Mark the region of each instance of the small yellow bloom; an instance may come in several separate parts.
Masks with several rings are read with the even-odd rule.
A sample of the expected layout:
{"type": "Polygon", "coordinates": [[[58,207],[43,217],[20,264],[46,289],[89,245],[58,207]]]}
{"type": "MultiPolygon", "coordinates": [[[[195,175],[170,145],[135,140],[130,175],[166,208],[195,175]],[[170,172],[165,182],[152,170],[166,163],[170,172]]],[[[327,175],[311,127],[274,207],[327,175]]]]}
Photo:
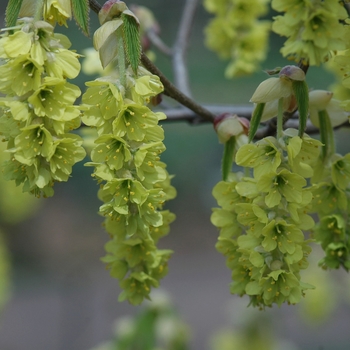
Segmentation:
{"type": "Polygon", "coordinates": [[[44,8],[44,12],[43,16],[45,20],[52,24],[56,23],[56,22],[60,25],[64,25],[67,27],[66,21],[72,17],[71,2],[70,0],[48,0],[46,1],[46,5],[44,8]]]}

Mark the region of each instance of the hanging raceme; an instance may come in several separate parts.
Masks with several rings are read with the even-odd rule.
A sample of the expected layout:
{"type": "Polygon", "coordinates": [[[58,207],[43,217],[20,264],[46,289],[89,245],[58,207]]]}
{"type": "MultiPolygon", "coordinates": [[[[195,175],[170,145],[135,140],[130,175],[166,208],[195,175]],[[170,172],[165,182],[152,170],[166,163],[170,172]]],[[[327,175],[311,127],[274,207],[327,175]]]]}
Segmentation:
{"type": "Polygon", "coordinates": [[[274,10],[285,13],[275,17],[272,27],[273,31],[282,36],[289,37],[281,50],[282,55],[296,61],[303,60],[306,64],[313,65],[319,65],[327,60],[330,56],[330,51],[345,50],[348,39],[349,26],[344,25],[344,20],[348,18],[348,14],[342,2],[337,0],[314,1],[302,0],[287,2],[283,0],[272,0],[271,6],[274,10]]]}
{"type": "Polygon", "coordinates": [[[80,91],[78,87],[67,82],[67,78],[73,78],[77,76],[80,70],[79,55],[69,50],[70,44],[69,39],[61,34],[55,34],[52,25],[44,21],[27,17],[18,21],[16,26],[5,30],[0,39],[2,65],[0,67],[0,91],[6,95],[0,101],[4,113],[0,118],[0,133],[3,140],[7,142],[7,152],[11,158],[2,164],[2,171],[6,179],[15,181],[17,185],[23,184],[23,191],[32,193],[38,196],[52,196],[54,182],[67,181],[72,171],[72,166],[85,157],[85,152],[82,146],[82,138],[70,132],[80,126],[80,112],[78,107],[73,104],[79,95],[80,91]]]}
{"type": "MultiPolygon", "coordinates": [[[[200,106],[192,110],[212,121],[220,142],[224,144],[222,179],[212,190],[219,207],[214,209],[210,220],[220,231],[216,247],[226,258],[232,273],[231,293],[249,296],[251,305],[262,308],[276,304],[297,304],[312,285],[303,282],[302,271],[307,268],[311,241],[319,242],[325,253],[320,267],[350,269],[350,226],[349,211],[350,155],[337,154],[332,127],[341,126],[349,118],[343,109],[349,109],[349,47],[349,18],[344,1],[334,0],[271,0],[226,0],[218,1],[206,0],[204,4],[207,10],[215,15],[206,28],[206,44],[222,57],[232,60],[226,70],[226,76],[230,77],[253,73],[266,55],[270,21],[257,20],[268,13],[268,4],[282,15],[275,16],[272,28],[278,34],[288,38],[281,52],[286,57],[298,61],[298,66],[289,65],[266,72],[271,76],[258,86],[250,99],[255,105],[250,121],[231,112],[215,116],[200,106]],[[305,76],[309,66],[321,64],[330,58],[344,85],[335,99],[330,91],[308,89],[305,76]],[[320,141],[307,135],[308,116],[313,126],[319,129],[320,141]],[[285,130],[285,123],[298,112],[298,128],[285,130]],[[232,173],[232,163],[244,169],[232,173]],[[260,122],[269,124],[260,130],[260,122]],[[277,124],[269,121],[276,116],[277,124]]],[[[102,203],[98,213],[105,218],[104,226],[110,237],[103,260],[114,277],[118,278],[122,291],[118,299],[140,304],[167,273],[167,263],[173,251],[158,248],[158,240],[168,234],[170,224],[176,217],[163,206],[177,195],[171,183],[171,177],[160,157],[165,150],[163,128],[159,125],[167,116],[150,108],[159,101],[165,85],[168,96],[182,95],[159,73],[160,78],[150,72],[158,72],[156,67],[147,65],[147,58],[142,52],[139,30],[139,20],[123,1],[108,0],[98,14],[101,25],[94,34],[93,43],[102,64],[97,68],[93,58],[85,66],[91,71],[102,71],[102,77],[89,81],[80,106],[74,104],[80,96],[80,89],[67,81],[76,77],[80,71],[79,55],[70,49],[71,43],[67,37],[55,32],[55,24],[67,26],[67,20],[73,16],[86,35],[89,21],[88,6],[99,6],[89,0],[9,0],[6,16],[7,27],[1,31],[0,40],[0,113],[0,137],[5,142],[8,159],[0,166],[4,177],[37,196],[52,196],[54,182],[69,180],[74,165],[85,157],[82,138],[74,131],[81,127],[81,116],[85,127],[90,128],[88,146],[91,161],[85,164],[93,169],[93,176],[100,186],[98,196],[102,203]],[[141,66],[141,58],[148,70],[141,66]]],[[[143,26],[158,34],[157,25],[152,15],[143,9],[136,8],[147,23],[143,26]]],[[[180,97],[179,102],[187,106],[196,106],[196,102],[180,97]]],[[[158,45],[170,56],[172,51],[158,40],[158,45]]]]}
{"type": "Polygon", "coordinates": [[[259,65],[266,57],[266,51],[270,26],[270,22],[266,20],[258,20],[258,18],[264,16],[268,11],[267,0],[256,0],[248,2],[244,0],[227,0],[223,1],[205,0],[204,5],[208,12],[213,13],[215,16],[209,23],[205,29],[206,41],[206,45],[224,59],[230,59],[231,61],[227,67],[225,73],[226,77],[231,78],[251,74],[259,69],[259,65]]]}
{"type": "MultiPolygon", "coordinates": [[[[165,202],[175,197],[176,191],[170,184],[170,177],[164,163],[160,161],[160,155],[166,149],[163,143],[164,133],[158,122],[166,118],[165,114],[151,111],[148,106],[150,99],[163,91],[163,87],[158,77],[139,67],[135,70],[133,66],[136,55],[118,52],[117,57],[125,61],[121,54],[127,55],[126,62],[133,57],[127,69],[120,69],[120,62],[117,62],[117,75],[107,76],[85,84],[89,87],[83,96],[84,123],[96,128],[98,135],[91,153],[91,161],[85,165],[94,167],[93,177],[100,183],[99,197],[104,203],[100,208],[100,214],[106,217],[104,226],[112,238],[106,245],[107,256],[102,260],[106,262],[112,276],[118,278],[123,291],[118,300],[127,300],[133,304],[140,304],[144,298],[148,298],[152,287],[157,287],[161,278],[167,273],[167,262],[173,252],[169,250],[161,250],[156,247],[159,238],[167,234],[169,230],[169,225],[174,219],[174,214],[162,209],[165,202]]],[[[110,22],[121,21],[115,29],[115,40],[132,40],[129,35],[125,35],[117,29],[125,24],[123,14],[133,17],[123,3],[117,3],[118,7],[102,8],[103,18],[110,18],[114,10],[117,16],[110,22]]],[[[96,35],[95,42],[98,47],[103,47],[100,43],[112,35],[109,31],[104,32],[102,28],[110,23],[106,21],[96,35]]],[[[99,54],[104,56],[104,50],[99,54]]]]}
{"type": "MultiPolygon", "coordinates": [[[[256,103],[250,124],[249,144],[241,146],[231,160],[245,169],[244,173],[225,174],[224,181],[215,186],[213,193],[220,207],[213,210],[212,223],[221,230],[216,248],[226,256],[228,266],[232,271],[231,293],[250,295],[251,304],[261,307],[284,303],[298,303],[306,290],[313,287],[301,282],[300,271],[308,266],[307,257],[311,250],[306,234],[310,231],[311,237],[320,243],[326,254],[319,264],[324,268],[344,268],[348,270],[350,266],[348,203],[350,164],[348,155],[343,156],[336,154],[332,127],[343,124],[349,118],[342,108],[348,105],[332,98],[332,93],[319,90],[309,92],[305,80],[305,72],[308,66],[323,63],[330,55],[330,51],[347,48],[348,40],[344,34],[348,29],[344,21],[348,16],[343,6],[337,1],[297,1],[292,4],[277,0],[272,0],[274,10],[285,12],[284,16],[276,16],[273,28],[275,32],[289,37],[282,51],[284,55],[299,61],[302,68],[289,66],[272,70],[269,74],[279,73],[279,77],[266,79],[258,86],[250,101],[256,103]],[[270,136],[252,144],[261,122],[277,116],[277,138],[270,136]],[[303,133],[310,113],[311,123],[320,128],[321,142],[303,133]],[[299,131],[294,129],[283,130],[283,124],[297,109],[299,114],[299,131]],[[315,225],[310,213],[317,213],[320,221],[315,225]]],[[[343,54],[334,56],[343,66],[343,71],[347,69],[343,54]]]]}
{"type": "MultiPolygon", "coordinates": [[[[222,209],[215,209],[212,218],[213,224],[221,229],[217,249],[227,257],[229,266],[232,271],[232,277],[231,292],[241,295],[246,294],[250,296],[251,304],[259,307],[270,306],[274,303],[280,305],[285,302],[293,304],[299,302],[305,290],[313,287],[300,281],[300,271],[308,266],[307,257],[311,250],[304,236],[303,231],[311,229],[315,223],[308,214],[312,197],[311,192],[304,177],[294,172],[291,166],[303,149],[303,144],[313,143],[318,150],[320,142],[310,139],[306,134],[303,140],[291,130],[286,130],[283,139],[279,141],[272,137],[260,141],[255,144],[244,145],[238,150],[235,160],[238,165],[254,170],[252,176],[240,173],[232,174],[227,182],[220,182],[214,189],[213,194],[222,209]],[[292,145],[299,144],[298,150],[292,145]]],[[[304,161],[311,167],[318,160],[318,151],[311,158],[304,161]]],[[[309,173],[306,177],[310,177],[313,173],[309,173]]]]}

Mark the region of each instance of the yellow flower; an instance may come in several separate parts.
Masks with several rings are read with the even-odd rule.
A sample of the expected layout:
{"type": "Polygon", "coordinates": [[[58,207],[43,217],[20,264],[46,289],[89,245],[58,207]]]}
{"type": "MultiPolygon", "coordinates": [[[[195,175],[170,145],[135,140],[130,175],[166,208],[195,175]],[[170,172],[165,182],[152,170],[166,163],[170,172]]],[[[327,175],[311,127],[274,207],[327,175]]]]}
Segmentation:
{"type": "Polygon", "coordinates": [[[44,6],[44,12],[43,16],[45,20],[52,24],[55,24],[56,22],[60,25],[65,25],[67,28],[67,22],[66,24],[67,19],[68,19],[72,17],[71,2],[70,0],[47,0],[46,2],[46,6],[44,6]]]}

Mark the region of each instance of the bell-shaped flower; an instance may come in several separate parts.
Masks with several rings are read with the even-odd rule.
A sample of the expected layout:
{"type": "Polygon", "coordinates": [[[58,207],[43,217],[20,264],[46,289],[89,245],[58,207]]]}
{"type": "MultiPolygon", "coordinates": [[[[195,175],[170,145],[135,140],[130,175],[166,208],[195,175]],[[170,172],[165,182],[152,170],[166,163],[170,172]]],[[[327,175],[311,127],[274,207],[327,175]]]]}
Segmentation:
{"type": "Polygon", "coordinates": [[[294,172],[306,178],[313,176],[316,163],[317,163],[320,152],[321,142],[317,140],[312,138],[305,134],[302,138],[299,137],[297,130],[293,129],[288,129],[284,131],[287,152],[288,156],[288,162],[294,172]]]}
{"type": "Polygon", "coordinates": [[[53,24],[57,22],[60,25],[65,25],[67,28],[67,22],[66,24],[67,19],[71,18],[72,15],[71,2],[70,0],[47,0],[46,5],[44,11],[44,17],[48,22],[53,24]]]}
{"type": "Polygon", "coordinates": [[[244,203],[237,203],[235,209],[237,214],[237,218],[238,222],[245,226],[248,226],[249,228],[248,232],[257,237],[261,235],[262,230],[268,222],[268,218],[267,213],[256,204],[244,203]]]}
{"type": "MultiPolygon", "coordinates": [[[[93,162],[100,163],[106,163],[110,169],[115,170],[119,170],[124,166],[125,162],[129,162],[132,158],[129,146],[124,139],[109,134],[105,135],[102,135],[95,140],[96,147],[91,151],[91,158],[93,162]]],[[[93,165],[97,166],[96,164],[93,165]]]]}
{"type": "Polygon", "coordinates": [[[113,121],[123,106],[123,100],[121,92],[112,81],[111,81],[101,79],[85,83],[88,87],[87,91],[82,96],[84,115],[81,120],[87,125],[96,127],[99,135],[111,133],[113,129],[112,124],[113,121]]]}
{"type": "Polygon", "coordinates": [[[38,89],[41,84],[41,75],[43,72],[43,67],[39,65],[36,61],[31,58],[29,54],[27,55],[21,55],[14,59],[9,61],[5,64],[0,66],[0,92],[8,94],[14,94],[18,96],[21,96],[32,90],[38,89]]]}
{"type": "Polygon", "coordinates": [[[302,188],[306,185],[306,181],[304,178],[297,174],[292,173],[285,169],[283,169],[277,173],[273,172],[267,173],[261,176],[257,183],[257,188],[261,191],[267,193],[265,200],[266,205],[270,208],[279,205],[283,197],[287,202],[301,203],[303,199],[302,192],[302,188]]]}
{"type": "Polygon", "coordinates": [[[347,243],[341,242],[331,242],[325,250],[326,256],[320,260],[319,265],[324,269],[330,268],[331,269],[337,269],[342,266],[348,272],[350,268],[350,253],[349,248],[347,243]]]}
{"type": "Polygon", "coordinates": [[[113,132],[115,136],[122,137],[127,136],[129,140],[139,141],[143,140],[147,133],[146,129],[157,126],[159,119],[159,115],[150,110],[148,107],[144,106],[134,103],[125,104],[122,109],[118,111],[118,116],[113,122],[113,132]]]}
{"type": "Polygon", "coordinates": [[[81,147],[83,141],[78,135],[72,134],[65,134],[62,138],[54,141],[54,153],[50,159],[50,168],[53,179],[57,181],[68,181],[69,177],[72,172],[72,168],[74,164],[84,159],[86,155],[86,153],[83,147],[81,147]]]}
{"type": "Polygon", "coordinates": [[[338,210],[342,211],[346,211],[348,208],[348,200],[346,195],[344,191],[338,188],[335,184],[327,182],[323,182],[316,185],[316,187],[313,192],[312,211],[324,215],[331,214],[338,210]]]}
{"type": "Polygon", "coordinates": [[[224,209],[232,211],[237,203],[240,201],[241,195],[236,191],[235,187],[237,183],[237,181],[227,182],[221,181],[215,185],[212,192],[213,196],[217,201],[218,205],[224,209]]]}
{"type": "Polygon", "coordinates": [[[254,169],[254,176],[257,180],[262,175],[269,172],[277,170],[281,163],[281,152],[279,148],[275,138],[271,137],[267,137],[262,140],[255,143],[242,146],[238,151],[236,157],[236,163],[241,166],[252,168],[254,169]]]}
{"type": "Polygon", "coordinates": [[[28,101],[32,106],[36,115],[43,117],[46,116],[54,119],[59,120],[65,112],[65,108],[68,106],[72,106],[74,102],[80,95],[80,89],[76,86],[65,81],[57,78],[49,77],[45,77],[41,85],[28,99],[28,101]]]}
{"type": "Polygon", "coordinates": [[[338,154],[336,157],[337,159],[332,163],[331,174],[331,175],[333,182],[338,188],[342,190],[346,190],[349,186],[350,180],[350,154],[348,154],[341,158],[338,154]]]}
{"type": "Polygon", "coordinates": [[[293,255],[297,251],[298,257],[295,257],[297,261],[301,259],[303,254],[300,248],[300,250],[296,247],[304,241],[304,236],[301,230],[294,225],[290,224],[283,220],[275,221],[277,220],[272,220],[269,224],[265,226],[262,232],[264,239],[262,243],[262,247],[267,251],[272,251],[278,248],[280,252],[284,254],[293,255]]]}
{"type": "Polygon", "coordinates": [[[323,249],[326,249],[328,245],[334,242],[341,242],[346,240],[346,224],[344,219],[341,215],[337,215],[333,214],[333,215],[324,216],[317,225],[315,232],[315,237],[316,241],[321,243],[323,249]]]}
{"type": "Polygon", "coordinates": [[[254,302],[258,305],[270,305],[274,303],[280,306],[283,302],[287,301],[292,304],[298,303],[302,297],[303,290],[311,287],[301,283],[297,277],[293,273],[280,269],[279,270],[273,271],[259,281],[253,281],[246,285],[246,293],[251,296],[257,296],[257,300],[254,302]]]}

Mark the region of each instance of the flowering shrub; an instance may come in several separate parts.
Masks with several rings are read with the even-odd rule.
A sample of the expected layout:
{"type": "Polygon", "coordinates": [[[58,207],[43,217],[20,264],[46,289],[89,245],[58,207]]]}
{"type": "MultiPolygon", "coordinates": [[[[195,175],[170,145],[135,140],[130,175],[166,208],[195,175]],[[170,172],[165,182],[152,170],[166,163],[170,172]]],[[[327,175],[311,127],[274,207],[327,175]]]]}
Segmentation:
{"type": "Polygon", "coordinates": [[[88,152],[90,159],[85,165],[93,168],[92,176],[100,185],[98,196],[102,203],[98,213],[104,217],[104,226],[110,237],[103,260],[113,276],[119,280],[122,291],[119,300],[139,305],[166,274],[171,251],[157,248],[158,240],[167,234],[175,215],[165,208],[166,202],[177,195],[166,166],[160,157],[165,150],[162,122],[167,119],[166,108],[153,109],[161,102],[161,94],[172,97],[214,125],[219,140],[224,146],[222,165],[222,180],[212,190],[219,207],[212,210],[211,222],[220,230],[216,249],[226,257],[227,265],[232,272],[231,293],[249,296],[251,305],[261,308],[275,304],[297,304],[312,286],[302,279],[301,271],[307,269],[312,241],[321,245],[325,255],[319,264],[324,269],[350,268],[350,229],[349,210],[350,156],[337,153],[332,129],[347,123],[349,106],[349,18],[347,3],[338,0],[244,1],[240,0],[204,1],[204,6],[213,16],[205,30],[207,46],[230,63],[226,70],[227,78],[253,73],[266,57],[269,30],[288,38],[281,50],[282,55],[297,63],[267,70],[269,77],[258,85],[250,100],[254,105],[247,116],[229,112],[216,115],[200,106],[169,82],[141,50],[149,50],[152,39],[165,53],[176,55],[158,39],[159,27],[150,11],[141,7],[134,7],[134,14],[123,1],[109,0],[101,7],[92,0],[66,0],[20,1],[10,0],[6,12],[6,25],[0,37],[0,138],[6,143],[1,169],[4,180],[12,180],[25,192],[44,197],[53,196],[55,182],[69,181],[74,164],[83,160],[88,152]],[[94,54],[87,50],[84,66],[87,73],[101,73],[100,77],[87,83],[80,104],[75,103],[81,94],[80,89],[69,81],[80,74],[80,55],[71,50],[69,38],[55,32],[56,25],[66,25],[72,14],[83,31],[88,34],[89,4],[98,14],[100,26],[93,35],[94,54]],[[307,88],[307,72],[309,67],[321,64],[328,60],[340,79],[336,92],[307,88]],[[266,20],[270,5],[279,15],[266,20]],[[92,132],[83,132],[86,143],[79,134],[82,128],[90,128],[92,132]],[[310,136],[309,130],[320,134],[320,140],[310,136]],[[295,121],[299,122],[288,128],[286,122],[295,121]],[[233,163],[242,169],[233,172],[233,163]]]}

